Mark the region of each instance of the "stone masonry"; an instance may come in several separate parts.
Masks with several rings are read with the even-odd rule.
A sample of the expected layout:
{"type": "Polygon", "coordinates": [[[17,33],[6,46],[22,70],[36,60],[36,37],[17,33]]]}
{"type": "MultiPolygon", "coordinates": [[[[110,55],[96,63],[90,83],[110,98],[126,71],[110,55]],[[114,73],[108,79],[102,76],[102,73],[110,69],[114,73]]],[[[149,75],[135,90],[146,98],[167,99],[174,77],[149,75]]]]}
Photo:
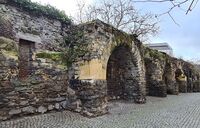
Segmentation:
{"type": "Polygon", "coordinates": [[[4,21],[4,24],[2,24],[1,28],[5,28],[6,32],[6,36],[11,38],[15,40],[19,43],[19,39],[23,39],[37,43],[35,45],[37,50],[42,50],[59,51],[61,50],[60,43],[61,45],[64,41],[64,34],[70,31],[70,24],[66,24],[54,19],[48,18],[44,16],[39,16],[35,15],[30,12],[21,9],[14,5],[13,5],[9,2],[5,1],[1,2],[2,0],[0,2],[0,15],[4,21]],[[9,31],[3,26],[8,26],[7,23],[9,23],[9,31]]]}
{"type": "Polygon", "coordinates": [[[169,94],[173,94],[178,95],[179,92],[199,92],[200,88],[199,71],[191,64],[183,60],[171,57],[163,53],[147,48],[137,39],[136,35],[130,35],[98,20],[78,25],[74,25],[70,23],[65,23],[54,18],[43,15],[38,16],[29,11],[19,7],[8,0],[0,0],[0,121],[33,114],[41,114],[52,111],[71,110],[82,114],[89,117],[96,117],[108,113],[108,103],[112,100],[124,100],[133,103],[137,103],[141,104],[146,102],[146,95],[165,97],[169,94]]]}

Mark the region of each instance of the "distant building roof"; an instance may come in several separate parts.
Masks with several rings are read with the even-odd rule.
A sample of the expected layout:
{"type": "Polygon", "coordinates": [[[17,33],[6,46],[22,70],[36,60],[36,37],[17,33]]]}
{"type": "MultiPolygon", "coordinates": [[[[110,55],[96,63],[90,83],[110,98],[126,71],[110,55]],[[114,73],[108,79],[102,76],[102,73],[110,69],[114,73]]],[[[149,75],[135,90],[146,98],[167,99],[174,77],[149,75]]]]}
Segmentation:
{"type": "Polygon", "coordinates": [[[169,45],[168,43],[154,43],[150,44],[145,44],[146,46],[152,49],[155,49],[159,51],[164,52],[171,56],[173,56],[173,50],[169,45]]]}

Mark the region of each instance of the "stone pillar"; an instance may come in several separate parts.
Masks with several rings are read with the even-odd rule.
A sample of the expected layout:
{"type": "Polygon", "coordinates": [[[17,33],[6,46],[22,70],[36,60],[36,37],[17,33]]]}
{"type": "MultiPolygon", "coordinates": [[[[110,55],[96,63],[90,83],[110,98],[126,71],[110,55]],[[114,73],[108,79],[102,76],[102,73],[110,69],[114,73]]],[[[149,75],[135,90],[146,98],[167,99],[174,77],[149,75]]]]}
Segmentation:
{"type": "Polygon", "coordinates": [[[151,96],[166,97],[167,95],[167,90],[166,86],[163,81],[158,81],[154,80],[156,81],[151,81],[151,86],[149,88],[149,95],[151,96]]]}
{"type": "Polygon", "coordinates": [[[193,83],[193,91],[195,92],[199,92],[200,90],[200,81],[199,80],[195,80],[193,83]]]}
{"type": "Polygon", "coordinates": [[[179,92],[186,93],[188,89],[187,90],[187,86],[188,82],[187,84],[187,79],[185,75],[183,74],[179,75],[181,76],[176,77],[176,82],[179,87],[179,92]]]}
{"type": "Polygon", "coordinates": [[[70,83],[71,88],[72,88],[77,91],[76,92],[78,97],[81,101],[82,105],[82,108],[81,113],[86,116],[90,117],[94,117],[102,115],[107,113],[108,112],[107,107],[107,100],[106,95],[107,97],[106,81],[104,80],[71,80],[70,83]]]}
{"type": "Polygon", "coordinates": [[[179,86],[179,92],[183,93],[187,93],[187,82],[185,81],[177,81],[177,83],[179,86]]]}
{"type": "Polygon", "coordinates": [[[163,71],[164,73],[162,66],[163,68],[163,66],[162,62],[156,59],[150,59],[146,58],[145,60],[146,68],[146,75],[148,90],[148,95],[152,96],[165,97],[167,96],[167,89],[166,85],[163,80],[162,78],[163,74],[163,71]]]}

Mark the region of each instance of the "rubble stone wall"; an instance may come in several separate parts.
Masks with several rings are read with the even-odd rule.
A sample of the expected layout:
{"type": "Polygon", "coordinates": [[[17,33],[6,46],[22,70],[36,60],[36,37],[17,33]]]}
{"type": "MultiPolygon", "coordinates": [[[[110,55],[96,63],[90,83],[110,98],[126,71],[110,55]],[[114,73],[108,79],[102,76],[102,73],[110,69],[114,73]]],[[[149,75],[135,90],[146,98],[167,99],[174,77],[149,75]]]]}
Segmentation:
{"type": "Polygon", "coordinates": [[[200,86],[198,83],[199,83],[199,71],[191,64],[181,59],[178,59],[161,52],[159,52],[156,50],[152,50],[146,47],[140,42],[136,39],[137,45],[140,51],[142,57],[145,63],[146,72],[146,81],[147,83],[146,90],[147,95],[163,97],[166,97],[168,93],[169,94],[173,94],[178,95],[179,92],[197,92],[200,86]]]}
{"type": "Polygon", "coordinates": [[[81,104],[80,100],[78,100],[76,95],[74,91],[69,87],[68,78],[67,72],[64,66],[58,64],[58,63],[46,58],[37,58],[33,61],[31,69],[35,71],[31,73],[27,78],[23,80],[19,79],[19,67],[18,65],[19,61],[18,56],[18,52],[16,47],[16,43],[12,40],[0,36],[0,97],[0,120],[5,120],[26,115],[44,113],[54,110],[60,111],[65,109],[80,112],[81,108],[81,104]]]}
{"type": "Polygon", "coordinates": [[[146,94],[153,96],[166,97],[167,93],[172,94],[178,94],[178,92],[196,92],[200,91],[199,73],[192,64],[186,62],[180,59],[176,59],[158,51],[146,48],[134,35],[130,35],[98,20],[76,26],[72,26],[79,31],[71,32],[72,24],[64,23],[46,16],[37,16],[21,8],[5,3],[0,0],[0,93],[0,121],[26,115],[44,113],[54,110],[60,111],[66,109],[82,113],[84,115],[91,117],[102,115],[108,112],[107,105],[109,94],[115,94],[117,100],[120,95],[124,99],[134,101],[137,103],[146,103],[146,94]],[[74,54],[67,52],[68,60],[64,60],[59,54],[71,49],[74,54]],[[110,86],[108,82],[115,84],[110,91],[110,86]],[[67,65],[64,61],[69,61],[72,65],[67,65]],[[32,45],[23,45],[24,41],[32,45]],[[25,79],[20,79],[22,75],[26,75],[25,79]],[[116,94],[113,90],[121,91],[116,94]],[[69,46],[64,49],[62,45],[69,46]],[[24,71],[20,74],[23,69],[24,71]]]}
{"type": "Polygon", "coordinates": [[[1,20],[0,27],[1,29],[0,36],[9,37],[13,39],[14,39],[18,44],[20,39],[31,41],[36,43],[36,46],[37,50],[42,50],[59,51],[61,50],[60,43],[61,45],[64,41],[64,34],[70,31],[70,24],[66,24],[54,19],[50,18],[51,17],[33,15],[30,11],[27,11],[9,4],[7,3],[1,3],[0,1],[0,12],[1,20]]]}

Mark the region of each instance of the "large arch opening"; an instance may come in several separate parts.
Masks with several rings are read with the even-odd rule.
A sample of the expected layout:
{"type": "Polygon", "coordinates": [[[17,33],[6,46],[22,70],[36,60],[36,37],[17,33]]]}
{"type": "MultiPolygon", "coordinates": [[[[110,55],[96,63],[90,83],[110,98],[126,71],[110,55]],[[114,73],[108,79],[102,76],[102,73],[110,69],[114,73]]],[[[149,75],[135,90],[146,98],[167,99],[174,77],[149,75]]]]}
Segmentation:
{"type": "Polygon", "coordinates": [[[134,62],[130,47],[124,46],[118,46],[118,47],[114,49],[114,50],[110,56],[107,65],[107,72],[106,76],[107,80],[107,88],[108,100],[125,99],[134,99],[137,94],[139,84],[138,83],[138,69],[134,62]]]}

